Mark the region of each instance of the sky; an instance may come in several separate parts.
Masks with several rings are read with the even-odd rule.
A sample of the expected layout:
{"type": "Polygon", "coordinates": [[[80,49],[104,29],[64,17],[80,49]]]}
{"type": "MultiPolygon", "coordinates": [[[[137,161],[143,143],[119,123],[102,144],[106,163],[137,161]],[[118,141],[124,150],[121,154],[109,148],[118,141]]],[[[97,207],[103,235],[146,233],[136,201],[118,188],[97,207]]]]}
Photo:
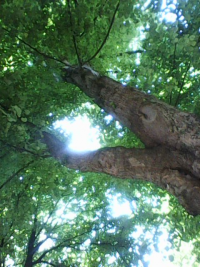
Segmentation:
{"type": "Polygon", "coordinates": [[[66,118],[60,121],[57,121],[54,125],[54,129],[59,129],[61,133],[65,134],[65,136],[68,136],[70,140],[69,141],[68,147],[73,150],[82,152],[85,151],[90,151],[95,150],[100,148],[99,135],[99,129],[98,127],[94,128],[92,127],[90,122],[87,116],[82,115],[84,116],[79,116],[75,118],[71,121],[66,118]]]}

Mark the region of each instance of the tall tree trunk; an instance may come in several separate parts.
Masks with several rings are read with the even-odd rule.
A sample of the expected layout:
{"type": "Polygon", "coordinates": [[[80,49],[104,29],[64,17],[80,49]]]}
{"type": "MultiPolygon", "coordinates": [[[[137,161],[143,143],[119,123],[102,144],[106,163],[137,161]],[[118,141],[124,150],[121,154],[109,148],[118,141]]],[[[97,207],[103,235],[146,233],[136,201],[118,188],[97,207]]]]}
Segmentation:
{"type": "Polygon", "coordinates": [[[180,111],[150,95],[148,95],[132,87],[128,87],[121,84],[108,77],[102,76],[92,70],[85,68],[70,68],[68,67],[65,69],[66,73],[63,80],[74,84],[80,88],[85,93],[98,105],[122,123],[122,125],[127,126],[130,130],[136,134],[147,147],[151,147],[159,145],[167,146],[177,150],[190,151],[196,156],[200,157],[200,120],[194,115],[180,111]]]}
{"type": "Polygon", "coordinates": [[[90,97],[92,98],[94,102],[126,126],[138,136],[145,145],[146,149],[138,149],[134,148],[128,149],[123,147],[107,148],[101,149],[97,151],[79,155],[66,150],[64,144],[51,134],[44,132],[44,141],[47,145],[51,154],[65,165],[70,168],[78,169],[82,171],[89,171],[106,173],[123,179],[127,178],[136,179],[140,179],[152,182],[162,188],[167,190],[178,198],[180,202],[187,210],[191,214],[195,215],[200,214],[200,121],[195,115],[180,111],[160,101],[154,97],[143,93],[132,87],[127,87],[119,83],[108,77],[102,76],[90,69],[82,67],[66,67],[63,79],[67,82],[72,83],[77,86],[90,97]]]}

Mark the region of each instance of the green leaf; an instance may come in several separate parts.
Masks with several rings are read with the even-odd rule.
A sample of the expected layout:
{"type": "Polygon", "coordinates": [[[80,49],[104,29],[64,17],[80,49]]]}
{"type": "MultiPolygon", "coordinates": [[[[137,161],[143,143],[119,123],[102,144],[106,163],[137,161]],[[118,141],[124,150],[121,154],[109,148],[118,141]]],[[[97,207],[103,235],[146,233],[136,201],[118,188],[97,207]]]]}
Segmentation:
{"type": "Polygon", "coordinates": [[[27,118],[23,118],[25,117],[21,118],[22,123],[23,122],[27,122],[27,118]]]}
{"type": "Polygon", "coordinates": [[[20,118],[21,116],[22,111],[20,107],[19,109],[19,107],[15,105],[14,107],[13,105],[13,110],[15,111],[17,116],[20,118]]]}

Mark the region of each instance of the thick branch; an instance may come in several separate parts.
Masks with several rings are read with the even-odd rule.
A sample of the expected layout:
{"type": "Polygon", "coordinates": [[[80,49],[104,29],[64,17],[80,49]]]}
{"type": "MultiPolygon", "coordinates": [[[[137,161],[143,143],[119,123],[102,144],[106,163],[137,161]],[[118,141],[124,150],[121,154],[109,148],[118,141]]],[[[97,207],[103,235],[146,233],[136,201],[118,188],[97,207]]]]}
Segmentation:
{"type": "Polygon", "coordinates": [[[43,132],[44,137],[44,141],[47,145],[52,156],[61,161],[66,166],[73,169],[77,169],[83,172],[97,172],[109,174],[123,179],[128,178],[145,180],[153,183],[164,189],[166,189],[178,198],[181,204],[192,214],[200,214],[200,180],[195,175],[195,169],[193,174],[190,173],[190,167],[193,163],[193,157],[165,149],[161,147],[157,147],[150,149],[136,149],[134,148],[130,149],[122,147],[108,148],[101,149],[93,152],[78,154],[68,150],[64,144],[51,134],[43,132]],[[192,194],[193,199],[190,198],[192,194]]]}
{"type": "Polygon", "coordinates": [[[108,113],[112,115],[124,125],[136,134],[147,147],[153,147],[158,145],[167,146],[179,150],[192,152],[195,156],[200,157],[200,120],[193,115],[185,112],[180,111],[171,106],[160,101],[154,97],[146,94],[132,87],[127,87],[117,82],[110,78],[100,75],[92,70],[84,68],[74,68],[66,67],[65,70],[64,80],[77,86],[90,97],[93,99],[96,104],[105,109],[108,113]]]}

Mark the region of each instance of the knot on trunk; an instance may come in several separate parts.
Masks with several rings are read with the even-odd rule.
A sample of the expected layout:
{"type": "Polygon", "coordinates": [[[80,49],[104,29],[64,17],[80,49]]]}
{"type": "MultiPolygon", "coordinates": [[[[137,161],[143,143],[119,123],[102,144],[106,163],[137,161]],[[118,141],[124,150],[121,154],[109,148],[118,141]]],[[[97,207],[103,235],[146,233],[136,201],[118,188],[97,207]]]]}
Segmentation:
{"type": "Polygon", "coordinates": [[[146,105],[148,106],[143,106],[140,110],[140,111],[143,116],[143,120],[145,120],[145,121],[150,123],[154,121],[155,120],[157,115],[157,111],[150,106],[146,105]]]}

